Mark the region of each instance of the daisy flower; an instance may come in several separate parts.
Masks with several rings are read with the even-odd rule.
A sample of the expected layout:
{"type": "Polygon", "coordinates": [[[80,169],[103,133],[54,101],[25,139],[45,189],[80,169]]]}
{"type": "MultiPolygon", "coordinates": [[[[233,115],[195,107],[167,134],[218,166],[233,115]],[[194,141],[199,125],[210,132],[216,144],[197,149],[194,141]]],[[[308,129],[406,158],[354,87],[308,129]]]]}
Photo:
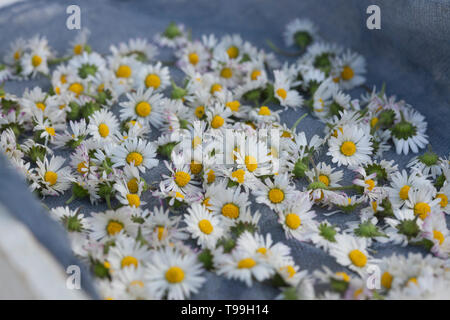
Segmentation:
{"type": "MultiPolygon", "coordinates": [[[[138,192],[136,192],[132,192],[128,186],[128,184],[124,179],[118,181],[114,184],[114,188],[117,192],[115,195],[119,202],[125,205],[132,207],[138,208],[146,204],[146,202],[141,200],[141,195],[138,188],[138,192]]],[[[130,184],[131,189],[135,191],[134,186],[134,184],[130,184]]]]}
{"type": "Polygon", "coordinates": [[[119,124],[115,115],[111,112],[105,109],[100,110],[96,111],[89,117],[89,124],[87,128],[87,132],[97,141],[103,143],[107,143],[114,142],[114,135],[118,132],[119,124]]]}
{"type": "Polygon", "coordinates": [[[335,236],[340,232],[340,228],[330,223],[326,220],[324,220],[318,223],[316,228],[316,232],[312,234],[311,239],[312,242],[316,247],[321,248],[326,252],[328,252],[331,244],[336,242],[335,236]]]}
{"type": "MultiPolygon", "coordinates": [[[[233,158],[240,169],[242,169],[252,174],[253,176],[258,177],[272,174],[278,171],[273,157],[269,154],[270,150],[265,142],[260,137],[253,135],[249,136],[244,136],[244,139],[237,141],[237,146],[232,143],[232,149],[227,145],[227,150],[233,150],[234,155],[233,158]]],[[[227,158],[225,163],[230,163],[227,158]]],[[[230,137],[225,136],[226,139],[230,137]]]]}
{"type": "Polygon", "coordinates": [[[366,64],[365,60],[363,56],[349,50],[348,50],[340,56],[332,60],[332,68],[331,75],[334,81],[338,83],[341,88],[345,90],[349,90],[355,87],[362,85],[365,81],[364,75],[366,72],[366,64]]]}
{"type": "Polygon", "coordinates": [[[329,150],[326,154],[332,157],[332,162],[338,164],[338,166],[345,165],[354,167],[369,162],[372,149],[370,139],[364,132],[364,131],[356,126],[343,126],[341,131],[337,134],[337,137],[331,136],[328,141],[329,150]]]}
{"type": "Polygon", "coordinates": [[[106,69],[106,63],[102,56],[95,52],[90,53],[84,52],[81,54],[76,56],[69,61],[69,67],[74,70],[76,70],[76,74],[82,79],[90,79],[100,74],[106,69]]]}
{"type": "Polygon", "coordinates": [[[441,199],[435,197],[437,191],[433,188],[422,188],[418,189],[413,189],[408,192],[408,198],[405,203],[405,207],[413,211],[416,216],[423,220],[430,214],[440,208],[439,204],[441,199]]]}
{"type": "Polygon", "coordinates": [[[450,184],[448,181],[437,193],[435,198],[438,199],[440,199],[440,204],[439,202],[440,208],[438,205],[438,209],[441,210],[447,214],[450,214],[450,207],[448,199],[450,198],[450,184]]]}
{"type": "Polygon", "coordinates": [[[87,42],[90,34],[90,30],[87,28],[82,28],[82,30],[78,32],[76,36],[73,41],[70,42],[70,47],[68,51],[68,54],[73,55],[81,55],[84,51],[88,52],[91,50],[87,42]]]}
{"type": "Polygon", "coordinates": [[[289,202],[284,209],[278,212],[279,217],[278,222],[282,225],[285,232],[286,238],[294,238],[300,241],[308,241],[317,230],[317,224],[314,219],[315,215],[314,211],[311,211],[312,203],[309,198],[309,193],[298,193],[298,195],[289,202]]]}
{"type": "Polygon", "coordinates": [[[25,76],[30,76],[34,77],[38,73],[49,74],[48,59],[52,58],[53,56],[48,45],[47,39],[44,37],[34,36],[28,43],[27,47],[30,51],[23,54],[24,55],[20,58],[20,62],[22,69],[21,74],[25,76]]]}
{"type": "Polygon", "coordinates": [[[450,253],[450,232],[447,227],[445,216],[443,213],[438,212],[434,212],[425,219],[423,225],[423,231],[422,236],[426,239],[431,240],[432,244],[431,252],[435,255],[442,258],[446,259],[450,253]]]}
{"type": "Polygon", "coordinates": [[[137,236],[138,228],[137,224],[132,221],[129,207],[123,207],[116,210],[108,210],[104,212],[100,212],[96,213],[92,212],[91,217],[87,218],[91,227],[90,238],[97,241],[105,241],[118,236],[122,232],[133,237],[137,236]]]}
{"type": "Polygon", "coordinates": [[[129,39],[128,43],[120,43],[118,47],[114,46],[115,45],[110,46],[110,51],[112,52],[113,56],[132,57],[140,62],[145,62],[152,61],[158,53],[157,47],[152,44],[148,43],[147,39],[139,38],[133,38],[129,39]]]}
{"type": "Polygon", "coordinates": [[[154,92],[153,88],[149,88],[144,91],[143,88],[139,88],[136,93],[128,93],[126,94],[128,101],[121,102],[120,118],[123,120],[131,119],[146,123],[149,123],[156,128],[161,127],[163,121],[162,104],[162,95],[154,92]]]}
{"type": "Polygon", "coordinates": [[[133,85],[137,88],[147,89],[150,88],[157,92],[162,91],[170,85],[170,73],[168,67],[162,66],[161,62],[158,62],[154,65],[144,65],[139,71],[136,75],[136,78],[133,85]]]}
{"type": "Polygon", "coordinates": [[[210,108],[209,107],[206,113],[207,115],[207,120],[209,125],[212,130],[222,130],[226,128],[228,123],[232,120],[230,119],[229,119],[232,114],[231,110],[223,105],[224,104],[216,103],[210,108]]]}
{"type": "Polygon", "coordinates": [[[338,187],[340,186],[339,182],[343,179],[343,170],[335,171],[335,169],[323,162],[317,163],[316,169],[309,170],[305,172],[305,174],[311,182],[314,182],[316,178],[316,175],[318,175],[318,180],[323,183],[324,183],[326,187],[338,187]]]}
{"type": "Polygon", "coordinates": [[[186,46],[175,52],[178,58],[179,59],[177,63],[182,69],[188,66],[192,66],[196,70],[201,72],[206,70],[209,65],[210,54],[207,48],[199,41],[194,41],[192,42],[188,42],[186,46]]]}
{"type": "Polygon", "coordinates": [[[241,214],[246,211],[247,207],[250,203],[248,200],[248,194],[240,191],[240,188],[226,188],[222,185],[219,190],[215,194],[211,195],[209,202],[210,206],[208,208],[211,212],[215,214],[220,215],[232,221],[235,221],[240,218],[241,214]]]}
{"type": "Polygon", "coordinates": [[[142,225],[142,231],[145,237],[149,239],[156,244],[164,244],[178,241],[187,239],[188,236],[179,226],[181,220],[181,216],[176,217],[171,214],[169,214],[169,210],[166,210],[162,207],[154,207],[149,216],[142,225]]]}
{"type": "Polygon", "coordinates": [[[163,249],[154,251],[147,267],[147,279],[150,291],[154,297],[160,299],[166,296],[170,300],[175,299],[179,300],[189,298],[192,293],[197,293],[202,286],[206,279],[201,276],[203,269],[197,259],[197,255],[193,253],[184,254],[178,250],[170,248],[163,249]]]}
{"type": "Polygon", "coordinates": [[[27,49],[27,42],[22,38],[20,37],[18,38],[12,42],[10,44],[8,52],[4,55],[4,62],[10,65],[14,65],[20,63],[20,60],[27,49]]]}
{"type": "Polygon", "coordinates": [[[288,178],[288,174],[278,174],[280,175],[275,175],[273,181],[269,178],[266,178],[260,189],[253,190],[253,194],[254,194],[256,198],[256,202],[265,204],[274,210],[279,212],[285,209],[286,206],[292,201],[294,197],[296,192],[295,187],[291,185],[288,178]]]}
{"type": "Polygon", "coordinates": [[[148,262],[152,254],[145,245],[144,246],[138,241],[125,235],[122,230],[117,236],[115,240],[115,245],[110,247],[107,256],[107,260],[113,273],[117,270],[128,268],[135,268],[144,267],[146,262],[148,262]]]}
{"type": "Polygon", "coordinates": [[[442,174],[441,161],[438,155],[430,150],[419,156],[412,158],[407,165],[411,170],[420,174],[424,176],[430,176],[434,179],[442,174]]]}
{"type": "Polygon", "coordinates": [[[163,33],[159,33],[155,35],[154,40],[157,44],[163,47],[167,47],[172,48],[180,47],[184,45],[188,42],[188,33],[183,24],[176,24],[175,22],[171,22],[167,27],[163,33]]]}
{"type": "Polygon", "coordinates": [[[420,233],[423,224],[423,220],[417,218],[413,211],[406,208],[402,209],[397,209],[393,211],[395,218],[385,218],[385,221],[389,227],[385,231],[391,241],[395,244],[399,244],[403,246],[407,245],[409,241],[413,241],[412,242],[420,240],[420,233]]]}
{"type": "Polygon", "coordinates": [[[249,288],[251,286],[254,278],[258,281],[263,281],[270,278],[275,272],[274,268],[263,258],[259,252],[254,253],[250,253],[246,250],[242,250],[234,249],[229,255],[220,251],[216,251],[214,254],[214,266],[218,275],[222,275],[228,279],[236,279],[246,283],[249,288]]]}
{"type": "Polygon", "coordinates": [[[409,190],[411,189],[426,188],[430,183],[426,178],[413,173],[409,176],[406,170],[401,170],[403,171],[394,173],[391,177],[392,181],[391,182],[390,187],[387,188],[389,193],[389,198],[393,206],[399,208],[403,206],[405,202],[409,199],[409,190]]]}
{"type": "Polygon", "coordinates": [[[111,283],[114,290],[123,294],[127,300],[131,299],[138,300],[152,300],[153,298],[149,291],[148,286],[145,278],[146,270],[144,267],[132,268],[122,268],[124,269],[117,270],[113,273],[111,283]]]}
{"type": "Polygon", "coordinates": [[[203,247],[210,248],[215,248],[217,241],[223,236],[225,231],[221,224],[221,218],[215,214],[211,214],[202,204],[194,203],[188,210],[189,215],[184,215],[184,221],[186,224],[186,231],[190,233],[192,238],[197,240],[197,244],[203,247]]]}
{"type": "Polygon", "coordinates": [[[240,61],[243,56],[244,52],[244,42],[241,37],[237,33],[232,35],[225,35],[214,49],[213,56],[220,56],[225,53],[229,59],[234,59],[232,60],[240,61]]]}
{"type": "Polygon", "coordinates": [[[274,97],[280,102],[281,106],[295,108],[303,106],[303,97],[296,91],[290,89],[295,86],[295,83],[292,83],[286,73],[280,70],[274,70],[274,97]]]}
{"type": "Polygon", "coordinates": [[[283,34],[286,46],[292,46],[295,44],[298,48],[304,49],[318,39],[317,27],[308,19],[302,19],[296,18],[290,22],[286,25],[285,30],[283,34]]]}
{"type": "Polygon", "coordinates": [[[70,180],[69,180],[71,176],[69,167],[63,167],[65,160],[63,157],[57,156],[52,156],[49,161],[46,157],[42,162],[39,158],[36,162],[37,167],[36,169],[39,179],[39,188],[43,195],[50,195],[55,196],[63,193],[70,188],[70,180]]]}
{"type": "Polygon", "coordinates": [[[140,138],[132,138],[128,139],[120,145],[118,145],[112,150],[112,154],[111,159],[113,163],[113,167],[122,167],[128,164],[134,164],[140,171],[144,173],[146,169],[150,169],[158,165],[158,161],[159,160],[155,159],[156,155],[156,148],[152,142],[147,142],[140,138]]]}
{"type": "Polygon", "coordinates": [[[344,234],[336,235],[336,243],[332,244],[329,251],[330,255],[334,257],[338,263],[342,265],[350,268],[350,269],[359,273],[363,273],[368,263],[372,260],[367,251],[367,244],[365,238],[356,238],[349,235],[344,234]]]}
{"type": "Polygon", "coordinates": [[[425,147],[428,143],[426,132],[427,124],[423,115],[411,108],[403,108],[400,112],[400,119],[396,120],[394,124],[390,129],[392,135],[392,139],[395,145],[397,154],[408,154],[409,150],[416,153],[421,149],[425,147]]]}

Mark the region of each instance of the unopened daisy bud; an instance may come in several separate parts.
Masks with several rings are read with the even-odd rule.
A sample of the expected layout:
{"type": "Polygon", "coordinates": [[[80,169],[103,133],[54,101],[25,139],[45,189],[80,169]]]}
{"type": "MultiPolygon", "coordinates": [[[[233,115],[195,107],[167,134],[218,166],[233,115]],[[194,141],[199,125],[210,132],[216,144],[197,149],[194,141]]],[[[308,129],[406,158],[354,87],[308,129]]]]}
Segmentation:
{"type": "Polygon", "coordinates": [[[295,177],[299,179],[305,177],[306,171],[309,169],[307,161],[309,161],[305,158],[297,160],[297,161],[294,166],[293,172],[295,177]]]}
{"type": "Polygon", "coordinates": [[[444,174],[442,174],[436,178],[434,185],[437,188],[435,189],[439,189],[442,188],[446,180],[446,178],[444,174]]]}
{"type": "Polygon", "coordinates": [[[99,110],[101,109],[99,105],[97,103],[93,102],[87,102],[81,109],[81,116],[87,120],[88,122],[88,119],[94,112],[99,110]]]}

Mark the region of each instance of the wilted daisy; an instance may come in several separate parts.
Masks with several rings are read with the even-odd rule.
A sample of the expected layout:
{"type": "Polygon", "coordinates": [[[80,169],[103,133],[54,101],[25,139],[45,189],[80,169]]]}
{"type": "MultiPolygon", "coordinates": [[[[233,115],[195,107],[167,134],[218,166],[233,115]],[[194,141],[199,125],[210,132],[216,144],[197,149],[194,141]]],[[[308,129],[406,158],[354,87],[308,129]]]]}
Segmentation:
{"type": "Polygon", "coordinates": [[[154,251],[148,264],[147,269],[147,279],[150,290],[153,296],[160,299],[164,297],[177,300],[189,298],[191,294],[199,291],[205,280],[201,275],[203,271],[201,265],[197,260],[197,255],[192,252],[185,254],[175,249],[169,248],[154,251]]]}

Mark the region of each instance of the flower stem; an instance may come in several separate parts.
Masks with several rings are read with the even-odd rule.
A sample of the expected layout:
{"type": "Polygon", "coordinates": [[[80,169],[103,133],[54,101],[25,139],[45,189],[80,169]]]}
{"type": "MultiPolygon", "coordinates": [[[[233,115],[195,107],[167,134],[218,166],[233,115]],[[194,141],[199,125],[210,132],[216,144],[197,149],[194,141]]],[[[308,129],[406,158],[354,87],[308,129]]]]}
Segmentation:
{"type": "Polygon", "coordinates": [[[267,39],[266,42],[271,49],[277,53],[285,56],[296,57],[302,54],[303,52],[304,51],[295,52],[291,52],[285,51],[279,48],[271,41],[267,39]]]}
{"type": "Polygon", "coordinates": [[[349,189],[353,189],[356,187],[353,185],[348,185],[350,186],[333,187],[329,187],[328,190],[333,191],[345,190],[349,189]]]}
{"type": "Polygon", "coordinates": [[[112,208],[110,200],[110,195],[108,194],[106,195],[105,196],[105,200],[107,204],[108,208],[108,209],[112,210],[112,208]]]}
{"type": "Polygon", "coordinates": [[[298,118],[294,124],[291,129],[291,131],[295,131],[294,130],[298,125],[308,114],[309,113],[304,113],[303,115],[298,118]]]}
{"type": "Polygon", "coordinates": [[[74,193],[73,192],[71,196],[65,203],[66,205],[70,204],[72,201],[76,199],[76,197],[74,193]]]}

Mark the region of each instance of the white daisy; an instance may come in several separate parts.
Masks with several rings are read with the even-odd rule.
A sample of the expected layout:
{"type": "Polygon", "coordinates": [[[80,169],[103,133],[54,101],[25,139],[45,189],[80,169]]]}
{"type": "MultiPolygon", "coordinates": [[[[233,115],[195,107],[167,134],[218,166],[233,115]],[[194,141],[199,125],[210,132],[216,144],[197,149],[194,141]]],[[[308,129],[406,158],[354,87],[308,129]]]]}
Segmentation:
{"type": "Polygon", "coordinates": [[[254,194],[258,203],[264,203],[272,209],[278,212],[283,211],[290,202],[294,199],[296,192],[295,187],[291,185],[288,178],[288,174],[278,174],[280,175],[275,175],[273,181],[269,178],[266,178],[260,189],[253,190],[253,194],[254,194]]]}
{"type": "Polygon", "coordinates": [[[138,225],[132,221],[130,212],[130,208],[126,207],[122,207],[117,210],[108,210],[104,212],[100,212],[96,213],[92,212],[91,217],[87,218],[90,224],[92,230],[90,233],[90,237],[94,240],[99,241],[104,240],[108,240],[117,236],[122,232],[131,236],[134,237],[137,235],[138,229],[138,225]]]}
{"type": "Polygon", "coordinates": [[[336,235],[336,243],[332,244],[329,251],[330,255],[334,257],[338,263],[351,269],[359,273],[363,273],[369,262],[370,265],[371,258],[367,251],[367,246],[365,238],[356,238],[349,235],[344,234],[336,235]]]}
{"type": "Polygon", "coordinates": [[[63,167],[65,160],[63,157],[57,156],[52,156],[49,161],[47,157],[42,161],[38,159],[36,162],[37,166],[36,171],[38,175],[39,179],[39,188],[43,195],[50,195],[55,196],[63,193],[70,188],[70,167],[63,167]]]}
{"type": "Polygon", "coordinates": [[[114,142],[115,139],[114,136],[118,131],[119,125],[118,121],[115,115],[111,112],[105,109],[100,110],[96,111],[89,117],[89,123],[87,131],[96,141],[103,143],[107,143],[114,142]]]}
{"type": "Polygon", "coordinates": [[[113,167],[122,167],[127,164],[134,164],[141,172],[145,172],[145,169],[150,169],[158,165],[158,161],[159,160],[155,159],[156,155],[156,148],[152,142],[146,142],[145,140],[138,138],[132,138],[128,139],[120,145],[118,145],[112,150],[112,154],[111,159],[113,163],[113,167]]]}

